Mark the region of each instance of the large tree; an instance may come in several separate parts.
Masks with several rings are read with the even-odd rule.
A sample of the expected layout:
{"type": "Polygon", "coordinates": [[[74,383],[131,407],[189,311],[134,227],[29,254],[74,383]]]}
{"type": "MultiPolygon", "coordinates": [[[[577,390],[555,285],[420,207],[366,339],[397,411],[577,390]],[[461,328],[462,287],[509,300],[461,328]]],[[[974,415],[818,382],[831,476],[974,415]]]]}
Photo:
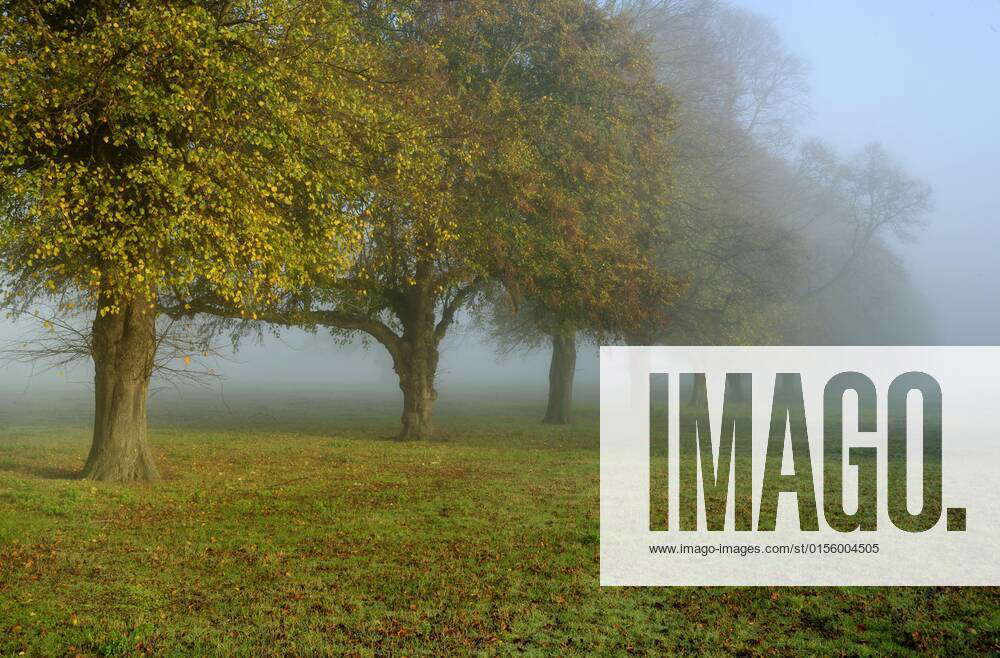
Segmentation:
{"type": "MultiPolygon", "coordinates": [[[[401,439],[422,439],[433,434],[432,416],[440,343],[461,311],[489,286],[499,287],[514,304],[528,298],[557,306],[568,316],[604,307],[647,263],[635,238],[641,234],[651,241],[656,230],[636,208],[662,198],[668,182],[663,174],[661,144],[669,122],[670,101],[653,78],[647,49],[637,36],[589,0],[472,0],[460,3],[433,0],[409,3],[407,28],[386,31],[385,41],[400,58],[394,68],[405,83],[393,89],[384,100],[406,108],[414,127],[427,137],[421,158],[390,158],[368,181],[368,194],[355,210],[363,227],[364,244],[345,275],[330,276],[304,294],[287,296],[283,307],[259,317],[272,323],[328,327],[336,331],[365,332],[390,353],[403,395],[401,439]],[[632,175],[638,164],[648,164],[652,175],[640,180],[632,175]]],[[[225,314],[227,309],[209,299],[196,310],[225,314]]]]}
{"type": "Polygon", "coordinates": [[[618,126],[611,132],[592,124],[593,108],[582,115],[568,114],[567,120],[548,129],[546,135],[557,152],[561,144],[571,144],[565,156],[555,159],[556,164],[572,161],[575,142],[585,126],[594,126],[586,149],[603,151],[595,177],[565,176],[558,181],[563,193],[579,200],[580,226],[570,249],[553,250],[545,256],[546,272],[541,282],[514,299],[503,292],[493,295],[485,316],[494,337],[505,349],[532,348],[544,342],[551,345],[548,398],[543,423],[562,424],[570,421],[578,336],[599,342],[626,339],[644,343],[654,327],[662,330],[668,322],[667,310],[685,283],[657,263],[660,250],[675,237],[667,229],[666,219],[673,188],[673,161],[674,103],[654,81],[651,54],[643,37],[625,16],[611,16],[606,48],[642,59],[641,86],[628,85],[608,86],[597,98],[607,116],[617,117],[618,126]]]}
{"type": "Polygon", "coordinates": [[[367,40],[358,38],[350,8],[339,0],[151,1],[8,0],[0,12],[0,180],[5,202],[0,233],[0,260],[6,272],[7,302],[19,310],[37,296],[83,293],[94,312],[90,343],[95,371],[95,416],[93,442],[83,475],[104,481],[154,480],[159,476],[145,436],[148,380],[155,364],[157,306],[164,293],[181,300],[194,288],[211,291],[239,313],[266,304],[279,291],[305,286],[314,274],[334,271],[356,252],[360,239],[344,206],[357,196],[367,163],[377,151],[384,122],[368,77],[379,65],[367,40]]]}

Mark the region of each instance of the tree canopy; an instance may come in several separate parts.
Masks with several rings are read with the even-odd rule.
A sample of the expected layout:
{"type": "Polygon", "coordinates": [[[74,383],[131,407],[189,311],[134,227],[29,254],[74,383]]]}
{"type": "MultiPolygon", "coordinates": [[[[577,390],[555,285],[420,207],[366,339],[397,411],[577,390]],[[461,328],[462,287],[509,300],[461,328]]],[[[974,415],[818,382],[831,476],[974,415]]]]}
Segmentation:
{"type": "Polygon", "coordinates": [[[8,2],[0,19],[0,75],[4,80],[0,129],[0,174],[11,203],[0,238],[6,268],[52,288],[75,286],[104,294],[103,312],[114,310],[121,299],[206,283],[236,307],[246,307],[279,283],[297,285],[316,264],[336,269],[356,247],[358,233],[342,209],[343,198],[357,195],[383,109],[360,76],[342,71],[375,67],[375,54],[351,32],[348,8],[339,1],[197,2],[52,2],[8,2]]]}

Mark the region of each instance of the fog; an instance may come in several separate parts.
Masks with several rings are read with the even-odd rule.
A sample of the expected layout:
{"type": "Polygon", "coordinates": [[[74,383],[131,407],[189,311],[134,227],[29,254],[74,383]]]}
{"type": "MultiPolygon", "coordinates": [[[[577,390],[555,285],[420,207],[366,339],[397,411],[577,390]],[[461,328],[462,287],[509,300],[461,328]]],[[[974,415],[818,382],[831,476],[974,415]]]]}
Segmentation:
{"type": "Polygon", "coordinates": [[[894,245],[932,311],[940,343],[947,345],[994,345],[1000,335],[1000,262],[997,255],[1000,244],[1000,128],[1000,3],[996,0],[961,0],[957,2],[902,1],[814,3],[789,0],[747,0],[739,4],[774,19],[790,50],[800,55],[809,65],[812,113],[801,132],[821,137],[847,151],[877,138],[917,176],[934,186],[935,207],[913,245],[894,245]]]}
{"type": "MultiPolygon", "coordinates": [[[[889,242],[889,247],[899,255],[930,312],[936,337],[941,344],[995,344],[1000,332],[1000,257],[1000,125],[1000,0],[965,0],[949,3],[903,1],[807,3],[796,0],[744,0],[736,4],[773,19],[789,50],[807,63],[811,111],[798,128],[800,137],[819,137],[844,154],[877,139],[913,174],[933,186],[934,207],[913,243],[889,242]]],[[[210,383],[201,395],[212,396],[225,389],[308,389],[335,392],[347,390],[398,394],[398,384],[387,355],[377,343],[365,348],[361,341],[339,346],[326,331],[286,330],[280,338],[244,341],[238,352],[212,365],[224,378],[210,383]]],[[[466,315],[444,343],[439,375],[440,392],[503,390],[540,394],[545,391],[548,349],[502,355],[466,315]]],[[[5,392],[23,395],[42,390],[86,390],[87,368],[45,370],[43,365],[13,364],[5,367],[0,385],[5,392]]],[[[577,375],[578,389],[585,395],[594,390],[597,371],[596,346],[581,346],[577,375]]],[[[19,340],[35,330],[30,323],[5,321],[0,331],[0,340],[19,340]]]]}

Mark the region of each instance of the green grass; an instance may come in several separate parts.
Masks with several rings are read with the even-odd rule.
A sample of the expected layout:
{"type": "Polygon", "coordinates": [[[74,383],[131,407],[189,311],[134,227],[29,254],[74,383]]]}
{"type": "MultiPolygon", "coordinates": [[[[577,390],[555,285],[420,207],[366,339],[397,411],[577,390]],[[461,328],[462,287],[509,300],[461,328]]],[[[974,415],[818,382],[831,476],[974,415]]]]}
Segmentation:
{"type": "Polygon", "coordinates": [[[1000,649],[1000,593],[990,588],[602,588],[598,586],[598,441],[595,408],[586,406],[574,427],[552,428],[537,424],[538,403],[481,398],[442,404],[439,420],[446,442],[399,444],[386,440],[396,426],[395,400],[331,400],[313,395],[278,399],[240,398],[227,409],[209,401],[154,405],[152,441],[167,481],[153,488],[97,485],[67,477],[82,465],[88,441],[84,399],[63,400],[54,416],[51,402],[23,401],[0,407],[0,654],[56,655],[197,654],[499,654],[751,653],[896,654],[922,650],[942,654],[990,653],[1000,649]],[[48,427],[29,421],[49,417],[48,427]]]}

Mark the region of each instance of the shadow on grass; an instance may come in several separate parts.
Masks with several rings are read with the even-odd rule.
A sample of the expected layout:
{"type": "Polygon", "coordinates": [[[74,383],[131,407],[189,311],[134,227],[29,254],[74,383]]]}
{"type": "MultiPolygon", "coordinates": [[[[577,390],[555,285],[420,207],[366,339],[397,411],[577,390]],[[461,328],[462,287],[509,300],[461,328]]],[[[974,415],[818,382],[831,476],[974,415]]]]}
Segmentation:
{"type": "Polygon", "coordinates": [[[30,476],[42,479],[61,480],[76,480],[81,479],[81,470],[56,466],[14,462],[9,460],[0,461],[0,472],[4,472],[30,476]]]}

